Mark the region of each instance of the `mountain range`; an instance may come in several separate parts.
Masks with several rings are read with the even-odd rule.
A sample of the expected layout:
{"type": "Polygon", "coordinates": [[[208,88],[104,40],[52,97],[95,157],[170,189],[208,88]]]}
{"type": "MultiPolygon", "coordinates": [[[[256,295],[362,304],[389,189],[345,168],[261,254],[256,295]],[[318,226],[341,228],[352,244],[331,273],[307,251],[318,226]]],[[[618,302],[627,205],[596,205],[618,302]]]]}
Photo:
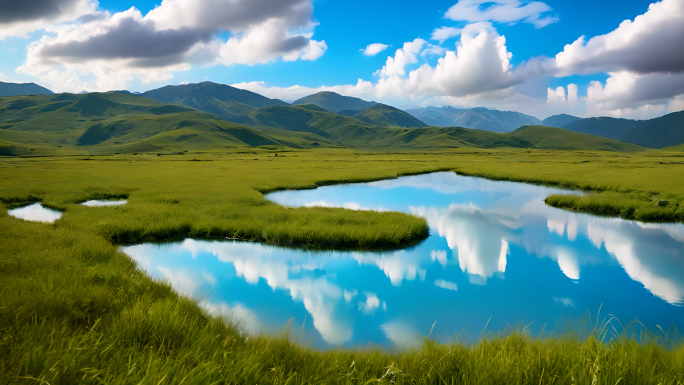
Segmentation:
{"type": "Polygon", "coordinates": [[[684,143],[684,111],[671,113],[661,117],[649,120],[638,120],[620,119],[608,117],[596,117],[583,119],[566,115],[562,118],[553,117],[545,120],[545,125],[557,127],[572,131],[592,134],[656,149],[674,146],[684,143]],[[553,118],[555,120],[547,121],[553,118]]]}
{"type": "Polygon", "coordinates": [[[104,93],[17,96],[0,98],[0,155],[26,155],[32,153],[54,153],[77,150],[90,153],[105,152],[147,152],[249,146],[262,146],[302,148],[321,147],[376,147],[399,148],[498,147],[638,151],[646,147],[659,148],[684,144],[684,113],[676,113],[648,121],[601,118],[582,119],[568,115],[557,115],[541,121],[534,117],[516,112],[497,111],[484,108],[460,109],[449,107],[414,108],[405,111],[386,105],[328,92],[320,92],[290,104],[245,90],[209,82],[164,87],[137,95],[124,91],[104,93]]]}
{"type": "Polygon", "coordinates": [[[0,97],[14,96],[31,95],[50,95],[54,93],[48,89],[38,85],[34,83],[10,83],[0,82],[0,97]]]}
{"type": "Polygon", "coordinates": [[[490,131],[504,133],[510,132],[522,126],[529,125],[541,125],[542,121],[534,117],[517,112],[492,110],[482,107],[467,109],[459,109],[448,106],[443,107],[431,107],[407,110],[411,115],[431,126],[450,127],[463,127],[490,131]]]}

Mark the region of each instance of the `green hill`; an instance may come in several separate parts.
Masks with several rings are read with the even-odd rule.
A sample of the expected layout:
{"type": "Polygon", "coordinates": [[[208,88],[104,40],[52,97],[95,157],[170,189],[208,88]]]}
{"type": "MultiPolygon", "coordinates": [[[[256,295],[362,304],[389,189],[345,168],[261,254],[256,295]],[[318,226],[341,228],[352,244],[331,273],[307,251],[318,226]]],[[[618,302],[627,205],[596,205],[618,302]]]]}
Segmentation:
{"type": "MultiPolygon", "coordinates": [[[[115,92],[79,95],[65,94],[49,96],[14,97],[0,98],[0,155],[19,155],[73,151],[92,153],[97,152],[131,152],[212,149],[224,147],[259,146],[283,146],[279,141],[261,131],[238,124],[227,122],[215,116],[182,106],[166,104],[135,95],[115,92]]],[[[314,141],[295,134],[290,134],[288,141],[293,147],[311,147],[314,141]]]]}
{"type": "Polygon", "coordinates": [[[256,93],[221,84],[209,82],[174,86],[167,86],[140,94],[141,96],[169,104],[181,104],[201,111],[219,116],[226,121],[250,125],[254,123],[245,116],[256,108],[271,106],[287,106],[285,102],[275,99],[270,99],[256,93]]]}
{"type": "Polygon", "coordinates": [[[54,93],[48,89],[38,85],[34,83],[10,83],[0,82],[0,97],[16,96],[33,95],[51,95],[54,93]]]}
{"type": "Polygon", "coordinates": [[[373,125],[384,126],[409,127],[426,127],[427,125],[406,112],[387,105],[378,103],[378,104],[366,109],[355,115],[353,117],[359,120],[373,125]]]}
{"type": "Polygon", "coordinates": [[[684,144],[679,144],[681,145],[673,146],[672,146],[664,148],[664,150],[673,151],[679,151],[684,152],[684,144]]]}
{"type": "Polygon", "coordinates": [[[332,113],[315,104],[255,108],[243,117],[252,123],[252,127],[226,121],[217,116],[180,105],[167,104],[144,97],[122,92],[24,96],[0,98],[0,155],[46,155],[60,153],[169,152],[214,150],[229,147],[268,146],[297,148],[338,147],[418,149],[468,147],[488,148],[501,147],[584,150],[637,151],[641,147],[613,140],[556,128],[535,126],[522,128],[509,134],[455,127],[401,127],[394,121],[396,109],[381,105],[375,106],[364,116],[384,125],[373,124],[355,118],[332,113]]]}
{"type": "Polygon", "coordinates": [[[263,129],[274,128],[278,128],[298,132],[308,132],[324,137],[328,137],[337,130],[344,127],[366,127],[371,125],[353,118],[332,113],[315,104],[305,104],[303,105],[279,106],[268,107],[257,109],[252,112],[248,115],[258,127],[263,129]]]}
{"type": "Polygon", "coordinates": [[[331,112],[336,113],[347,110],[361,111],[371,107],[377,103],[373,102],[368,102],[358,98],[345,96],[332,92],[320,92],[303,98],[302,98],[292,103],[292,105],[311,104],[315,104],[331,112]]]}
{"type": "Polygon", "coordinates": [[[583,119],[570,124],[564,127],[569,130],[597,135],[643,146],[651,148],[661,148],[673,146],[684,143],[684,111],[669,114],[659,118],[641,121],[603,117],[583,119]]]}
{"type": "Polygon", "coordinates": [[[563,128],[568,125],[572,123],[583,119],[581,118],[566,114],[561,114],[559,115],[555,115],[545,119],[541,122],[543,126],[552,127],[563,128]]]}
{"type": "Polygon", "coordinates": [[[543,126],[524,126],[510,133],[507,135],[527,141],[537,148],[565,150],[586,150],[617,151],[630,152],[644,150],[643,147],[611,139],[593,135],[575,132],[560,128],[543,126]]]}

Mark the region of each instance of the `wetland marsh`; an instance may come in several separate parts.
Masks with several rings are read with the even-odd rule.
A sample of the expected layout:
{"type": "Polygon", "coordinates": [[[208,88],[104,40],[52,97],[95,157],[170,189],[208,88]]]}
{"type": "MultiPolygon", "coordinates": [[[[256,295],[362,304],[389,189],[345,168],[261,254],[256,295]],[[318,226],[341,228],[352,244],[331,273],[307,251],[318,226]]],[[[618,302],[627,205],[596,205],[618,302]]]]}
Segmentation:
{"type": "MultiPolygon", "coordinates": [[[[226,237],[285,245],[303,245],[312,250],[336,248],[328,254],[359,252],[376,256],[416,250],[405,247],[435,243],[435,260],[416,256],[416,274],[388,274],[373,260],[337,259],[373,275],[356,287],[341,287],[356,294],[353,308],[359,317],[379,317],[370,324],[381,325],[380,310],[386,301],[388,313],[398,309],[387,293],[423,283],[431,290],[456,296],[475,291],[507,293],[498,285],[522,281],[520,260],[539,266],[539,275],[562,289],[543,299],[553,309],[574,309],[563,299],[570,299],[577,309],[596,307],[581,291],[597,292],[583,283],[601,284],[598,275],[606,272],[624,285],[627,295],[615,292],[612,298],[658,304],[659,309],[675,309],[681,283],[675,262],[643,255],[638,247],[633,249],[645,275],[633,274],[628,259],[610,253],[614,225],[658,240],[644,242],[648,250],[675,245],[678,231],[662,231],[645,222],[618,221],[615,216],[596,219],[597,224],[578,218],[574,242],[569,237],[575,227],[569,222],[535,219],[536,226],[561,249],[579,241],[591,259],[576,258],[577,271],[562,253],[527,253],[524,231],[516,231],[515,218],[491,216],[498,242],[480,242],[496,262],[469,261],[464,269],[448,238],[458,233],[435,225],[431,215],[422,217],[400,212],[374,212],[325,207],[285,207],[264,198],[265,193],[351,182],[397,183],[397,176],[449,170],[469,174],[593,190],[585,199],[600,200],[613,193],[612,205],[639,203],[635,212],[658,212],[678,216],[684,192],[679,154],[660,152],[637,154],[582,153],[555,151],[456,151],[437,153],[362,153],[345,150],[277,152],[265,151],[193,154],[163,157],[147,155],[102,156],[87,161],[78,157],[8,158],[0,160],[0,198],[6,207],[37,200],[65,212],[54,225],[24,221],[0,212],[0,285],[0,372],[6,375],[2,382],[99,383],[163,382],[178,383],[190,377],[196,382],[364,383],[369,380],[398,383],[455,382],[614,383],[624,377],[633,383],[654,382],[675,384],[684,380],[684,349],[677,334],[642,332],[638,341],[604,323],[610,318],[604,310],[583,336],[573,332],[535,336],[527,329],[509,330],[500,335],[486,325],[468,324],[467,330],[479,334],[476,343],[451,342],[452,330],[440,330],[426,339],[429,329],[421,320],[410,333],[398,328],[403,337],[417,333],[422,344],[414,349],[334,348],[330,350],[302,346],[299,335],[250,335],[223,319],[168,280],[162,282],[152,279],[155,273],[119,251],[120,244],[208,237],[226,237]],[[126,205],[95,209],[78,203],[113,196],[129,198],[126,205]],[[373,288],[379,303],[373,316],[359,312],[359,302],[365,302],[368,311],[377,303],[365,294],[372,280],[381,283],[383,290],[373,288]],[[501,239],[506,237],[510,250],[504,271],[500,272],[501,239]],[[601,248],[594,244],[591,228],[605,228],[601,248]],[[391,277],[401,277],[402,286],[395,286],[391,277]],[[658,206],[659,200],[668,200],[668,206],[658,206]],[[428,223],[437,231],[430,236],[428,223]]],[[[259,275],[259,286],[244,282],[241,287],[270,291],[284,308],[293,303],[290,294],[280,289],[273,291],[259,275]]],[[[319,269],[301,270],[299,278],[333,279],[319,269]]],[[[231,272],[232,267],[201,252],[198,258],[214,259],[212,271],[231,272]]],[[[539,194],[538,207],[581,218],[596,218],[547,207],[539,194]]],[[[481,214],[492,214],[492,207],[480,202],[481,214]]],[[[450,223],[452,215],[447,204],[443,222],[450,223]]],[[[299,302],[299,316],[307,315],[299,302]]],[[[480,231],[474,224],[465,230],[480,231]]],[[[615,290],[601,285],[604,293],[615,290]]],[[[347,278],[340,272],[338,284],[347,278]]],[[[359,207],[374,203],[358,201],[359,207]]],[[[448,325],[440,320],[434,328],[448,325]]]]}

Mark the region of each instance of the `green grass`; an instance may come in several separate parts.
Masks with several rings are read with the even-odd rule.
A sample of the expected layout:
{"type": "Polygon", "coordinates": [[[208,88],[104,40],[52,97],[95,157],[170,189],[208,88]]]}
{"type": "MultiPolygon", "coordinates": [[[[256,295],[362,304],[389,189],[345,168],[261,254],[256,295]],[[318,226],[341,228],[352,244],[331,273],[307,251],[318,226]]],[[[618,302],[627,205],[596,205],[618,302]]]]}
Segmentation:
{"type": "Polygon", "coordinates": [[[583,339],[571,334],[541,339],[522,332],[488,337],[473,345],[458,343],[441,345],[429,340],[418,350],[390,352],[373,349],[318,351],[290,341],[287,336],[246,337],[234,327],[207,314],[195,302],[178,296],[168,285],[150,280],[127,256],[117,251],[116,243],[193,236],[217,235],[280,243],[303,243],[318,247],[380,248],[405,246],[425,236],[425,220],[407,215],[319,208],[285,208],[264,200],[262,192],[285,188],[308,188],[336,182],[373,180],[426,171],[451,169],[467,174],[593,189],[603,192],[589,196],[590,203],[614,193],[615,201],[641,195],[645,207],[667,208],[684,200],[681,153],[628,153],[501,150],[466,150],[437,153],[359,153],[348,150],[331,150],[275,152],[256,149],[249,152],[212,153],[163,156],[149,155],[98,156],[86,161],[82,157],[0,158],[0,198],[5,206],[37,200],[66,211],[55,225],[28,223],[8,216],[5,209],[0,211],[0,383],[98,384],[219,383],[536,383],[646,383],[679,384],[684,383],[684,345],[663,335],[640,343],[626,336],[615,336],[603,344],[605,329],[596,330],[596,338],[583,339]],[[121,207],[89,208],[75,204],[86,199],[127,196],[129,203],[121,207]],[[669,197],[668,206],[658,206],[661,197],[669,197]]]}

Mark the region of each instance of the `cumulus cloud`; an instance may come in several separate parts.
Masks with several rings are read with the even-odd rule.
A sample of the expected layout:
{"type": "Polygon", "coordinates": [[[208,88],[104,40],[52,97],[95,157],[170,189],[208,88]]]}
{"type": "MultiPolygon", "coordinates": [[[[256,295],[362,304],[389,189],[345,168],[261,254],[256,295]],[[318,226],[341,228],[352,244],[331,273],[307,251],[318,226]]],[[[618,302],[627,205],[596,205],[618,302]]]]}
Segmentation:
{"type": "Polygon", "coordinates": [[[267,63],[281,57],[284,61],[294,61],[299,59],[314,60],[321,56],[327,48],[325,42],[314,41],[303,35],[294,35],[289,33],[287,27],[282,21],[270,19],[258,25],[241,35],[232,37],[221,47],[219,58],[220,62],[225,65],[267,63]]]}
{"type": "Polygon", "coordinates": [[[411,42],[404,43],[403,48],[396,50],[394,57],[388,57],[385,65],[380,72],[381,76],[405,75],[405,67],[410,64],[413,64],[418,62],[417,56],[421,51],[426,42],[425,40],[418,38],[411,42]]]}
{"type": "Polygon", "coordinates": [[[463,30],[459,28],[449,27],[441,27],[436,29],[432,32],[431,39],[436,40],[442,42],[453,37],[460,35],[463,30]]]}
{"type": "MultiPolygon", "coordinates": [[[[375,74],[380,78],[372,83],[361,80],[355,85],[313,88],[295,87],[271,89],[262,84],[244,84],[250,90],[289,100],[286,94],[295,94],[299,97],[326,90],[396,105],[406,104],[406,98],[419,105],[452,105],[471,107],[484,105],[495,108],[515,110],[538,116],[565,113],[581,116],[609,116],[645,119],[684,109],[684,67],[681,63],[684,54],[674,48],[684,33],[683,3],[671,0],[665,0],[651,6],[645,14],[623,23],[611,33],[589,39],[582,38],[567,47],[554,58],[533,58],[514,68],[510,63],[512,55],[507,49],[505,36],[500,36],[490,22],[473,22],[461,30],[449,26],[434,30],[432,38],[439,41],[460,33],[455,49],[445,49],[420,39],[405,43],[375,74]],[[594,82],[582,89],[583,97],[576,84],[550,89],[543,83],[546,77],[601,73],[609,72],[609,80],[602,82],[594,82]],[[425,56],[439,56],[436,64],[426,64],[425,56]]],[[[455,20],[488,20],[501,22],[538,21],[548,17],[550,9],[542,3],[503,1],[498,2],[462,1],[450,9],[448,15],[455,20]]]]}
{"type": "Polygon", "coordinates": [[[547,90],[547,102],[554,104],[566,104],[564,103],[575,104],[578,99],[578,94],[579,90],[576,84],[571,83],[567,85],[567,93],[565,87],[560,86],[555,89],[549,88],[547,90]]]}
{"type": "Polygon", "coordinates": [[[0,40],[12,36],[24,36],[33,31],[43,29],[55,23],[74,21],[79,18],[96,12],[97,5],[97,1],[89,0],[26,0],[16,1],[9,0],[5,1],[0,1],[0,40]]]}
{"type": "Polygon", "coordinates": [[[366,48],[362,50],[363,54],[367,56],[374,56],[383,51],[387,49],[389,46],[385,44],[379,43],[372,43],[374,44],[369,44],[366,48]]]}
{"type": "Polygon", "coordinates": [[[591,82],[587,90],[586,104],[590,115],[605,115],[619,117],[649,118],[661,115],[667,111],[668,106],[674,96],[684,96],[684,74],[656,73],[641,75],[628,71],[612,72],[604,84],[598,81],[591,82]]]}
{"type": "Polygon", "coordinates": [[[680,0],[664,0],[650,5],[646,13],[635,18],[634,21],[626,20],[615,30],[607,34],[594,37],[588,40],[583,36],[565,47],[555,58],[555,64],[561,74],[588,74],[602,72],[630,71],[637,74],[660,73],[684,73],[684,50],[679,49],[684,35],[684,3],[680,0]]]}
{"type": "Polygon", "coordinates": [[[164,0],[161,5],[148,13],[147,17],[153,21],[161,29],[175,29],[184,27],[193,28],[203,28],[217,30],[226,30],[234,33],[246,31],[268,20],[276,19],[291,27],[300,27],[311,23],[311,17],[313,10],[313,6],[310,0],[195,0],[164,0]]]}
{"type": "Polygon", "coordinates": [[[421,38],[405,44],[403,49],[398,50],[394,58],[388,58],[386,65],[380,72],[381,78],[376,86],[380,96],[390,94],[411,97],[434,96],[462,96],[480,94],[486,92],[502,90],[510,87],[518,81],[513,73],[510,61],[512,54],[507,51],[505,37],[499,35],[489,22],[469,24],[464,28],[456,51],[447,51],[445,55],[439,59],[435,68],[425,63],[405,76],[405,65],[417,62],[415,56],[425,43],[421,38]]]}
{"type": "Polygon", "coordinates": [[[550,103],[565,103],[567,100],[564,86],[560,86],[555,89],[549,88],[548,87],[547,94],[547,101],[550,103]]]}
{"type": "MultiPolygon", "coordinates": [[[[504,100],[515,94],[510,87],[523,81],[523,77],[514,72],[510,61],[512,54],[507,50],[505,37],[499,35],[489,22],[468,24],[463,30],[455,51],[448,50],[428,43],[420,38],[403,44],[402,48],[397,49],[394,55],[387,58],[385,65],[375,73],[380,78],[374,83],[360,79],[354,85],[324,86],[315,88],[298,86],[284,87],[270,87],[262,82],[238,83],[233,86],[283,100],[293,100],[322,91],[332,91],[344,95],[375,100],[379,99],[389,103],[393,101],[399,102],[407,98],[445,104],[468,105],[477,105],[486,100],[504,100]],[[424,63],[424,56],[435,55],[440,56],[435,66],[424,63]],[[417,68],[409,68],[422,62],[417,68]]],[[[517,97],[516,102],[530,104],[529,98],[517,97]]]]}
{"type": "Polygon", "coordinates": [[[516,0],[460,0],[446,12],[445,16],[451,20],[472,22],[489,21],[507,23],[515,23],[519,21],[532,24],[537,28],[542,28],[548,25],[559,21],[558,16],[543,16],[554,10],[549,6],[542,2],[523,2],[516,0]]]}
{"type": "Polygon", "coordinates": [[[46,36],[29,46],[26,63],[17,71],[35,76],[49,83],[54,89],[75,91],[85,88],[91,90],[104,90],[125,88],[129,80],[136,79],[147,82],[171,79],[173,71],[188,70],[192,65],[239,64],[251,65],[279,60],[317,60],[327,49],[326,42],[311,39],[316,24],[312,19],[313,6],[310,0],[164,0],[161,5],[144,16],[135,8],[113,14],[103,13],[68,26],[55,29],[56,36],[46,36]],[[231,34],[225,43],[217,37],[224,32],[231,34]]]}

